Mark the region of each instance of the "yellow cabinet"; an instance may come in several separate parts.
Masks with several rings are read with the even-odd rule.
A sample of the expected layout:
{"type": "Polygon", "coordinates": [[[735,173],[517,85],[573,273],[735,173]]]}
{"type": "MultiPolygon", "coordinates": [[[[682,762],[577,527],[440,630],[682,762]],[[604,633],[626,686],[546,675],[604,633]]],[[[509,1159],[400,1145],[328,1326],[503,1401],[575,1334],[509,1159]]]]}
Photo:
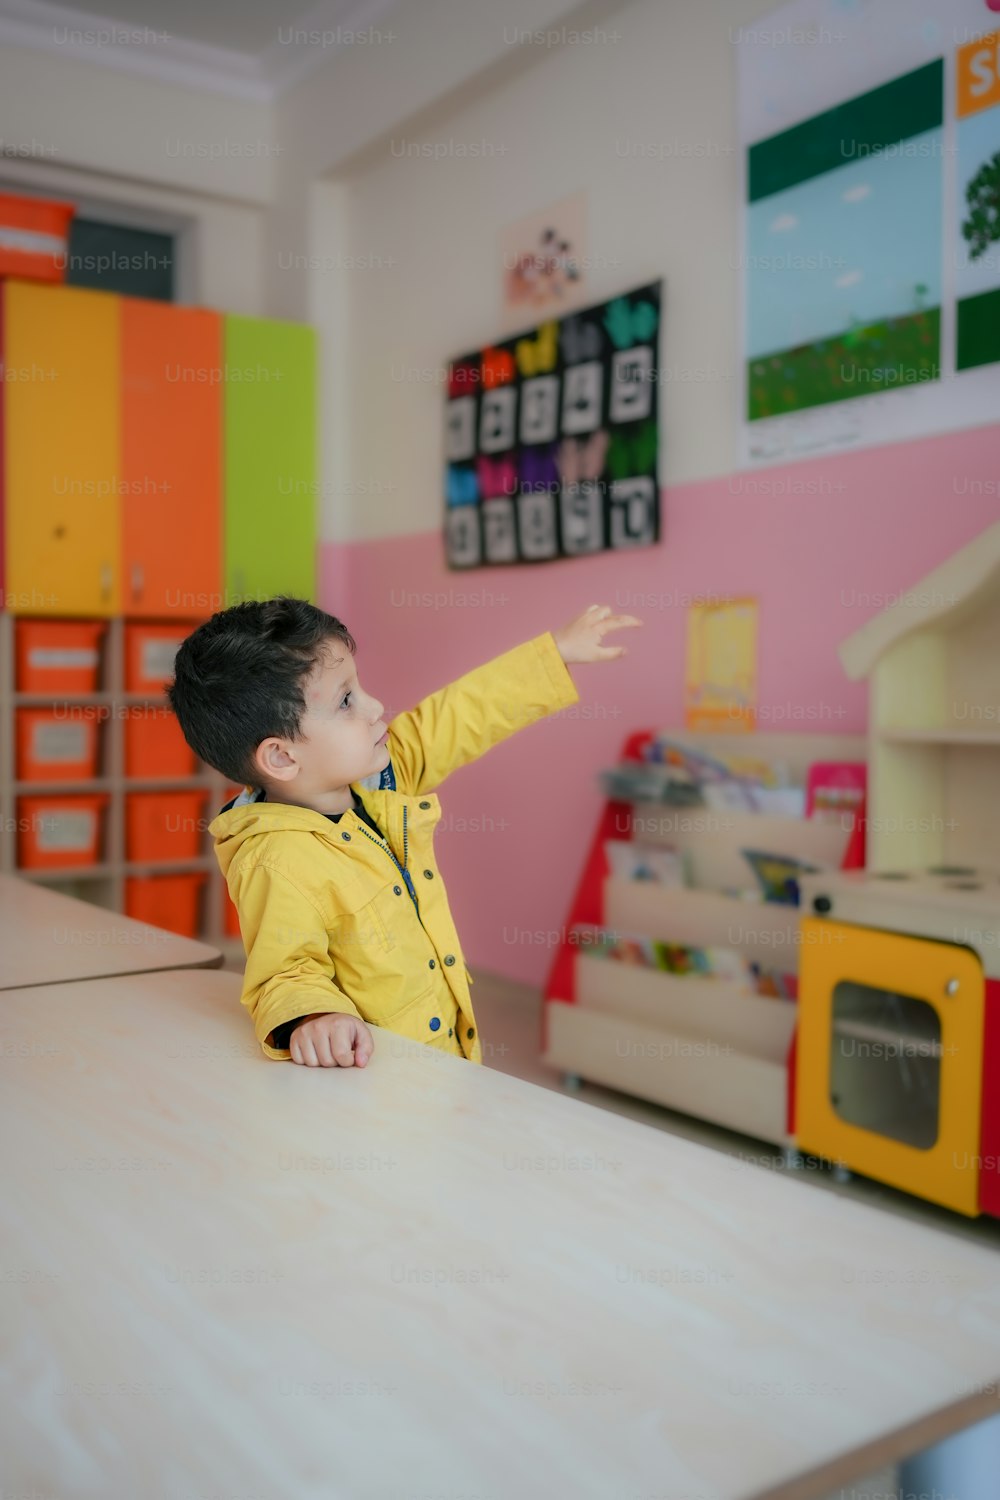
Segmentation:
{"type": "Polygon", "coordinates": [[[978,1211],[985,987],[981,959],[963,945],[806,916],[802,919],[796,1081],[795,1137],[799,1148],[973,1217],[978,1211]]]}
{"type": "Polygon", "coordinates": [[[107,292],[13,281],[4,283],[6,592],[9,606],[21,614],[114,615],[119,609],[120,497],[120,300],[107,292]]]}

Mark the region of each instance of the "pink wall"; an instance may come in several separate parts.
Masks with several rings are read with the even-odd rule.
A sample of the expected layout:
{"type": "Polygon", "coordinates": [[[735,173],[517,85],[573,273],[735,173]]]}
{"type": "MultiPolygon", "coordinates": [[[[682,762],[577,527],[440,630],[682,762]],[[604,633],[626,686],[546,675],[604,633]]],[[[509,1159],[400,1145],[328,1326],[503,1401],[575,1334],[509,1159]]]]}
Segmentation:
{"type": "Polygon", "coordinates": [[[616,636],[630,651],[618,661],[572,667],[582,700],[571,709],[532,727],[459,772],[443,788],[437,850],[469,964],[540,986],[552,955],[552,930],[561,928],[602,801],[595,773],[615,760],[625,735],[638,728],[681,725],[686,607],[693,596],[756,596],[760,602],[759,728],[855,733],[866,729],[866,688],[846,680],[835,653],[839,642],[1000,516],[1000,425],[952,435],[670,488],[663,495],[663,541],[654,548],[569,561],[457,573],[445,569],[439,531],[403,535],[384,541],[322,547],[320,602],[346,622],[357,640],[361,680],[385,702],[387,718],[484,660],[546,629],[556,628],[595,601],[644,618],[646,626],[616,636]]]}

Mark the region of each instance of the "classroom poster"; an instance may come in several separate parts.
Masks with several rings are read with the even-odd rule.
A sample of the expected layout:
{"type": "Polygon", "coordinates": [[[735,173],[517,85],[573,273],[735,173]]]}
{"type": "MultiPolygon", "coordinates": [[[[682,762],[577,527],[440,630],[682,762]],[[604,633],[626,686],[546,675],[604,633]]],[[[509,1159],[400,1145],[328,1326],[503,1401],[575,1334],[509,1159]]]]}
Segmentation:
{"type": "Polygon", "coordinates": [[[452,569],[550,560],[653,545],[660,536],[658,379],[661,285],[658,281],[453,360],[449,365],[445,417],[445,560],[452,569]]]}
{"type": "Polygon", "coordinates": [[[586,299],[586,194],[580,191],[510,225],[499,236],[501,271],[501,319],[504,332],[521,329],[532,317],[559,316],[586,299]]]}
{"type": "Polygon", "coordinates": [[[956,365],[960,371],[1000,361],[1000,29],[995,31],[987,48],[973,41],[960,50],[956,82],[957,154],[959,209],[956,244],[956,365]]]}
{"type": "Polygon", "coordinates": [[[756,599],[738,599],[691,606],[688,612],[687,650],[685,684],[685,726],[692,731],[753,730],[756,723],[758,611],[756,599]]]}
{"type": "Polygon", "coordinates": [[[995,421],[1000,388],[1000,3],[988,0],[794,0],[751,25],[729,28],[738,50],[744,181],[743,236],[739,261],[744,327],[741,459],[744,464],[771,463],[995,421]]]}

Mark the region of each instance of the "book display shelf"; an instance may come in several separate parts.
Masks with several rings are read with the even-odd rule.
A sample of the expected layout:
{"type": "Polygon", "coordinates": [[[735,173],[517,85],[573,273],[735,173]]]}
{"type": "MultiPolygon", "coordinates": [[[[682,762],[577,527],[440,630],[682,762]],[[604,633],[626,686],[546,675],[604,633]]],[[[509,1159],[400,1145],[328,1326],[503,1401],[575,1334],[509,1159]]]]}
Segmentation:
{"type": "MultiPolygon", "coordinates": [[[[698,757],[743,756],[780,767],[787,787],[750,796],[714,797],[708,806],[694,789],[685,805],[654,796],[656,775],[643,791],[646,771],[663,772],[654,760],[663,737],[648,729],[626,737],[617,769],[633,774],[604,780],[613,789],[601,813],[543,994],[543,1058],[572,1084],[585,1078],[791,1149],[794,1138],[794,1054],[801,912],[791,898],[763,899],[744,851],[760,851],[812,870],[835,870],[863,864],[863,799],[835,814],[793,815],[797,804],[804,813],[811,768],[856,768],[865,760],[865,740],[848,736],[669,733],[669,745],[698,757]],[[684,885],[616,874],[609,859],[610,845],[631,841],[655,867],[657,851],[672,850],[684,867],[684,885]],[[650,944],[660,962],[647,962],[650,944]],[[632,784],[639,793],[618,795],[632,784]]],[[[766,877],[769,862],[757,862],[766,877]]]]}

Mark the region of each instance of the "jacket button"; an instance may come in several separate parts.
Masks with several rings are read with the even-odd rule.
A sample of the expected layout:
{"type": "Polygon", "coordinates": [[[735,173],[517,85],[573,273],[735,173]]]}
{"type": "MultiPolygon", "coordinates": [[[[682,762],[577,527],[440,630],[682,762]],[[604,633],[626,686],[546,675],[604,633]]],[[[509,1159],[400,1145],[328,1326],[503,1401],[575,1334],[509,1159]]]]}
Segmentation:
{"type": "Polygon", "coordinates": [[[441,1027],[441,1022],[439,1018],[435,1017],[430,1020],[429,1025],[430,1029],[435,1032],[441,1027]]]}
{"type": "Polygon", "coordinates": [[[419,807],[422,809],[428,809],[432,804],[428,801],[424,800],[419,803],[419,807]]]}
{"type": "Polygon", "coordinates": [[[346,832],[342,832],[342,839],[346,841],[350,841],[351,837],[350,833],[345,831],[346,832]]]}
{"type": "Polygon", "coordinates": [[[429,967],[433,970],[436,966],[436,960],[432,958],[429,962],[429,967]]]}
{"type": "Polygon", "coordinates": [[[432,879],[433,877],[433,871],[429,869],[425,869],[423,872],[425,878],[432,879]]]}
{"type": "Polygon", "coordinates": [[[467,1038],[471,1040],[475,1036],[474,1028],[469,1028],[467,1031],[467,1038]]]}
{"type": "Polygon", "coordinates": [[[444,963],[449,966],[453,965],[456,961],[454,955],[449,954],[444,957],[444,963]]]}
{"type": "Polygon", "coordinates": [[[398,895],[402,894],[402,889],[399,885],[394,885],[393,889],[394,893],[398,895]]]}

